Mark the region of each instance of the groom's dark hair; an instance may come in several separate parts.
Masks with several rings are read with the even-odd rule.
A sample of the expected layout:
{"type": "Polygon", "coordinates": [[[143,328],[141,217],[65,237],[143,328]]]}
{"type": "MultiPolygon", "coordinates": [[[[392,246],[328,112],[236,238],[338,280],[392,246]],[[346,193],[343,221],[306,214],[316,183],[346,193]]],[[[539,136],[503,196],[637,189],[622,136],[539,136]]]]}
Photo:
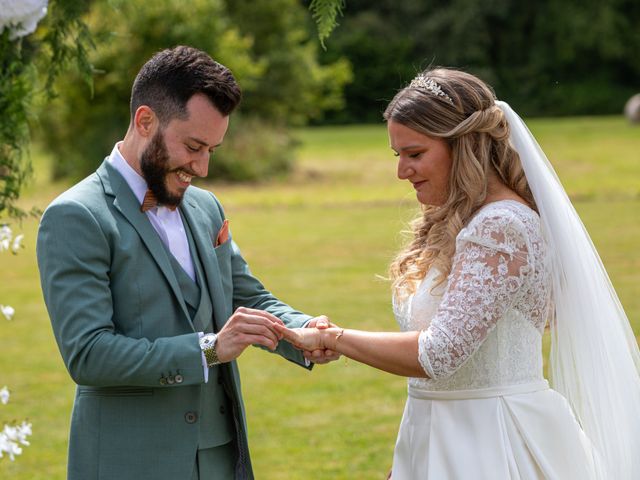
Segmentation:
{"type": "Polygon", "coordinates": [[[132,89],[130,106],[132,120],[137,109],[143,105],[150,107],[158,117],[160,124],[165,125],[173,118],[185,119],[187,115],[186,104],[194,94],[202,94],[208,97],[211,102],[223,115],[227,116],[236,108],[241,98],[241,90],[230,70],[212,59],[206,52],[187,46],[179,46],[160,51],[144,64],[136,77],[132,89]]]}

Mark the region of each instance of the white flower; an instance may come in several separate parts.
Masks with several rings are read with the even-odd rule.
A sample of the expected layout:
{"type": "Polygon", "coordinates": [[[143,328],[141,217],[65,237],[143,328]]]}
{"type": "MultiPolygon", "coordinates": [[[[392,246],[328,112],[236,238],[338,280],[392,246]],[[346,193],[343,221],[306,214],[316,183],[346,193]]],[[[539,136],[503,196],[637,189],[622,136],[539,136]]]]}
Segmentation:
{"type": "Polygon", "coordinates": [[[15,312],[14,308],[8,305],[0,305],[0,312],[4,315],[7,320],[12,320],[12,318],[15,312]]]}
{"type": "Polygon", "coordinates": [[[11,29],[10,40],[20,37],[25,36],[35,31],[38,22],[46,15],[48,0],[0,0],[0,32],[7,28],[11,29]]]}
{"type": "Polygon", "coordinates": [[[25,439],[32,434],[32,424],[23,421],[21,424],[13,426],[9,425],[5,425],[3,430],[0,434],[0,458],[2,458],[6,453],[12,461],[14,460],[16,455],[20,455],[22,451],[21,445],[29,446],[29,442],[25,439]]]}
{"type": "MultiPolygon", "coordinates": [[[[12,462],[15,458],[15,456],[20,455],[22,451],[21,445],[27,446],[30,444],[26,438],[32,434],[32,424],[24,421],[20,424],[9,425],[5,424],[3,429],[0,433],[0,458],[7,455],[12,462]]],[[[0,401],[4,404],[8,403],[10,394],[8,389],[5,385],[0,391],[0,401]]]]}
{"type": "Polygon", "coordinates": [[[22,241],[25,235],[21,234],[16,236],[13,240],[12,247],[11,246],[12,253],[16,254],[20,248],[23,248],[22,241]]]}
{"type": "Polygon", "coordinates": [[[0,252],[4,250],[8,250],[10,245],[13,234],[11,228],[7,225],[2,225],[0,228],[0,252]]]}

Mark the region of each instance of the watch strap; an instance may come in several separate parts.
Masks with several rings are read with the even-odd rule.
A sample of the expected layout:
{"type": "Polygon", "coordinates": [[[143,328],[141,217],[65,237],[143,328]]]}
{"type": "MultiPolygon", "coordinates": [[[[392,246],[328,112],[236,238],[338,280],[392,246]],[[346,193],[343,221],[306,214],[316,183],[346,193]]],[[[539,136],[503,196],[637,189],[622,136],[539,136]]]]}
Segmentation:
{"type": "Polygon", "coordinates": [[[206,360],[207,366],[211,367],[212,366],[217,365],[221,363],[218,358],[216,347],[217,341],[217,335],[212,333],[204,334],[200,339],[200,346],[206,360]]]}

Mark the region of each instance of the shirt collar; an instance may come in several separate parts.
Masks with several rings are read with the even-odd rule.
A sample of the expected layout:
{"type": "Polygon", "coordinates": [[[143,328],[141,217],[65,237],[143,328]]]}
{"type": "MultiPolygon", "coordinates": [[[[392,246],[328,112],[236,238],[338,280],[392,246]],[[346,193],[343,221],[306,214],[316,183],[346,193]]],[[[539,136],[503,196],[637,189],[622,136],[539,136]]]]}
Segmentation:
{"type": "Polygon", "coordinates": [[[122,142],[118,142],[114,146],[112,151],[107,161],[111,163],[114,168],[121,174],[133,192],[141,205],[148,188],[145,179],[135,171],[123,157],[119,149],[122,142]]]}

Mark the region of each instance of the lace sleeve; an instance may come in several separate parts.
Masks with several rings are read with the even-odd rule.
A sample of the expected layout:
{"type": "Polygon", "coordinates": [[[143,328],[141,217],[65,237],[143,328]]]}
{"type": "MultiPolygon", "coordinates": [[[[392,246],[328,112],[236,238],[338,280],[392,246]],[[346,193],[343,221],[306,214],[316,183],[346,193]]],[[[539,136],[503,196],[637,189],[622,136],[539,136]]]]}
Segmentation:
{"type": "Polygon", "coordinates": [[[525,227],[519,219],[512,216],[496,215],[488,216],[481,213],[457,236],[456,250],[447,286],[440,305],[428,329],[421,332],[419,338],[419,361],[430,378],[444,378],[451,375],[475,353],[509,307],[517,298],[522,285],[531,268],[528,259],[529,248],[525,227]]]}

